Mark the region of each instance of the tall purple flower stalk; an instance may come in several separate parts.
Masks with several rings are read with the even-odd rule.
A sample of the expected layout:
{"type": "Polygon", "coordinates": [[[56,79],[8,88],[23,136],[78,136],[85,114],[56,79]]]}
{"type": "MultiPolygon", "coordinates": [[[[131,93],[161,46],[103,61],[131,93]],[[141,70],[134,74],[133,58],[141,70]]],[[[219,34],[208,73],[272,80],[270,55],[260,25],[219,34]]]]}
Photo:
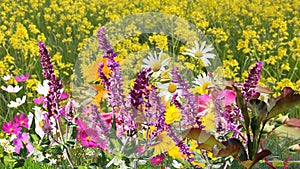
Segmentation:
{"type": "Polygon", "coordinates": [[[121,121],[123,125],[123,130],[129,135],[133,135],[136,131],[137,125],[132,114],[133,111],[137,110],[131,106],[133,105],[128,104],[125,102],[125,98],[126,98],[123,92],[122,85],[123,78],[121,74],[120,69],[119,63],[114,60],[114,59],[117,55],[116,54],[112,48],[112,45],[108,43],[110,42],[105,38],[105,29],[102,27],[100,27],[97,35],[99,43],[99,49],[104,50],[104,54],[103,58],[108,58],[107,63],[107,65],[111,71],[110,77],[106,77],[103,71],[104,64],[100,63],[98,71],[98,74],[102,81],[106,90],[108,91],[109,98],[109,102],[108,106],[110,106],[113,110],[114,114],[118,112],[121,116],[121,121]]]}
{"type": "Polygon", "coordinates": [[[173,130],[171,126],[172,125],[166,125],[166,129],[168,132],[168,134],[176,144],[179,148],[181,153],[185,155],[186,155],[187,161],[191,163],[195,160],[194,159],[191,155],[192,155],[192,153],[188,145],[187,146],[181,138],[177,135],[176,134],[173,130]]]}
{"type": "Polygon", "coordinates": [[[159,98],[158,93],[155,87],[153,86],[152,85],[152,90],[150,91],[149,98],[150,107],[149,108],[146,115],[147,119],[149,125],[157,127],[156,128],[155,132],[154,130],[151,136],[153,138],[160,134],[163,131],[166,124],[165,123],[165,118],[164,116],[166,107],[164,103],[162,102],[160,96],[159,98]]]}
{"type": "Polygon", "coordinates": [[[44,106],[46,106],[47,110],[48,110],[47,119],[54,115],[57,119],[60,115],[59,112],[61,112],[61,109],[59,105],[59,100],[61,96],[62,83],[61,80],[57,79],[56,75],[54,73],[54,68],[51,62],[49,53],[46,47],[43,42],[39,42],[39,45],[40,59],[42,66],[42,73],[45,79],[49,80],[49,82],[48,84],[50,88],[50,90],[48,94],[45,99],[44,106]]]}
{"type": "Polygon", "coordinates": [[[251,98],[257,94],[256,87],[257,89],[258,81],[260,80],[260,76],[262,71],[263,62],[257,62],[255,66],[250,70],[247,77],[245,81],[242,89],[242,93],[244,97],[246,102],[248,102],[251,98]]]}
{"type": "Polygon", "coordinates": [[[105,38],[105,29],[104,27],[100,27],[97,33],[97,37],[99,42],[99,49],[103,50],[104,51],[104,55],[107,55],[109,50],[112,49],[112,45],[109,43],[107,38],[105,38]]]}
{"type": "MultiPolygon", "coordinates": [[[[173,78],[172,82],[176,84],[177,84],[177,89],[182,91],[181,96],[185,101],[183,102],[181,106],[182,122],[182,126],[185,128],[189,128],[195,124],[201,125],[200,124],[202,123],[196,120],[199,120],[195,118],[198,111],[198,104],[196,101],[196,96],[189,92],[190,87],[180,75],[178,71],[178,67],[174,67],[171,72],[173,77],[173,78]]],[[[197,126],[200,127],[202,126],[197,126]]]]}

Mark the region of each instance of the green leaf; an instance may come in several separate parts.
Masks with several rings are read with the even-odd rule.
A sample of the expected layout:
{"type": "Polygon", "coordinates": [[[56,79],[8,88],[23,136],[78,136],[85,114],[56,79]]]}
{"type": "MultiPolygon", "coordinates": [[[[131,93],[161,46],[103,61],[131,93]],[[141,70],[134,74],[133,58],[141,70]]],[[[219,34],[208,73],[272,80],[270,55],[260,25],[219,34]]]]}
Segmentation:
{"type": "Polygon", "coordinates": [[[18,162],[10,156],[4,156],[3,163],[4,161],[5,166],[12,168],[13,168],[13,166],[18,162]]]}
{"type": "Polygon", "coordinates": [[[274,132],[275,134],[281,137],[285,137],[293,139],[299,139],[300,137],[300,128],[296,127],[288,126],[287,124],[283,124],[285,125],[282,125],[275,129],[274,132]]]}
{"type": "Polygon", "coordinates": [[[237,95],[236,98],[236,102],[238,106],[241,110],[242,116],[243,114],[245,124],[245,128],[248,132],[250,124],[250,118],[247,110],[247,106],[244,98],[242,94],[238,89],[237,87],[233,86],[233,88],[234,88],[237,95]]]}
{"type": "Polygon", "coordinates": [[[282,113],[287,110],[295,106],[300,104],[300,95],[298,94],[294,94],[294,91],[289,87],[285,87],[282,91],[280,96],[277,99],[276,97],[276,102],[275,106],[271,109],[266,119],[266,121],[267,121],[281,113],[282,113]]]}
{"type": "Polygon", "coordinates": [[[254,116],[258,117],[258,121],[259,123],[263,120],[264,120],[268,112],[267,108],[267,104],[265,102],[258,99],[253,99],[249,101],[249,108],[251,109],[254,116]]]}
{"type": "Polygon", "coordinates": [[[196,140],[202,143],[196,148],[200,149],[204,149],[209,151],[213,151],[213,147],[216,145],[217,145],[221,148],[225,146],[219,141],[211,134],[206,131],[199,128],[192,128],[184,131],[183,132],[181,135],[184,137],[196,140]]]}

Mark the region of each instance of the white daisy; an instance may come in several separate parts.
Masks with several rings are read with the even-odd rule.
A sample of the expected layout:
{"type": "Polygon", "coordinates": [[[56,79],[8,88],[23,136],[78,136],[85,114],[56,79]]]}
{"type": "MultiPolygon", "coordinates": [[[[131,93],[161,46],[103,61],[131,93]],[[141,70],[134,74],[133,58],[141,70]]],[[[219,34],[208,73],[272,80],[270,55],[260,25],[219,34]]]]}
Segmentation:
{"type": "Polygon", "coordinates": [[[17,98],[16,101],[10,101],[10,104],[7,105],[8,107],[13,108],[19,107],[21,105],[25,103],[26,97],[27,96],[23,96],[21,100],[21,98],[17,98]]]}
{"type": "Polygon", "coordinates": [[[198,41],[195,40],[194,43],[195,43],[195,47],[191,49],[186,49],[187,52],[182,52],[183,55],[188,55],[195,58],[199,59],[200,58],[205,66],[207,66],[211,65],[209,59],[213,59],[217,56],[215,54],[211,53],[209,53],[215,49],[211,47],[213,46],[211,45],[206,46],[206,41],[203,42],[200,48],[199,45],[198,41]]]}
{"type": "Polygon", "coordinates": [[[23,88],[19,86],[12,87],[14,86],[10,85],[6,87],[4,86],[1,87],[2,89],[3,90],[10,93],[17,93],[23,88]]]}
{"type": "Polygon", "coordinates": [[[45,95],[43,96],[47,96],[47,95],[50,89],[49,84],[48,86],[49,80],[44,80],[43,82],[43,86],[41,83],[39,83],[37,88],[36,91],[40,94],[45,95]]]}
{"type": "Polygon", "coordinates": [[[196,77],[192,83],[196,86],[201,86],[209,83],[210,85],[211,83],[211,78],[205,73],[201,73],[203,74],[200,74],[196,77]]]}
{"type": "Polygon", "coordinates": [[[172,99],[172,96],[177,93],[180,97],[181,93],[181,90],[178,90],[176,84],[174,83],[163,83],[165,84],[160,84],[156,86],[162,91],[159,94],[160,97],[164,97],[164,99],[166,102],[172,99]]]}
{"type": "Polygon", "coordinates": [[[158,56],[157,55],[156,51],[154,51],[154,55],[151,54],[153,53],[148,53],[150,54],[147,58],[143,59],[143,63],[142,68],[151,68],[153,72],[157,72],[161,73],[159,72],[167,70],[166,69],[166,67],[169,63],[169,59],[166,59],[162,61],[161,60],[163,52],[162,49],[158,56]]]}

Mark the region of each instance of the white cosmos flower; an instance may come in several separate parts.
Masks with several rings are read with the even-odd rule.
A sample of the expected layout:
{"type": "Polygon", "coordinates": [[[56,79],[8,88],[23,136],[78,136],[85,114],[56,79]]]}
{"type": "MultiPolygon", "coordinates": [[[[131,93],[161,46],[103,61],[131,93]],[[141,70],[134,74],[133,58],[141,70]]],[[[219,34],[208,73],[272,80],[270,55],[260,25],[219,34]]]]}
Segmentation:
{"type": "Polygon", "coordinates": [[[179,96],[180,96],[182,92],[180,91],[182,90],[178,90],[176,84],[174,83],[165,83],[163,84],[158,84],[157,87],[161,90],[158,95],[161,97],[164,97],[164,99],[166,102],[172,99],[172,96],[177,93],[178,95],[179,96]]]}
{"type": "Polygon", "coordinates": [[[182,52],[183,55],[188,55],[195,58],[199,59],[200,58],[204,64],[206,66],[212,65],[211,64],[209,60],[209,59],[213,59],[217,56],[215,54],[211,53],[209,53],[215,49],[211,47],[213,46],[211,45],[206,46],[206,41],[204,41],[200,48],[198,41],[194,40],[195,47],[191,49],[186,49],[186,52],[182,52]]]}
{"type": "Polygon", "coordinates": [[[12,87],[14,86],[10,85],[6,87],[4,86],[1,87],[2,89],[3,90],[10,93],[17,93],[23,88],[19,86],[12,87]]]}
{"type": "Polygon", "coordinates": [[[41,83],[39,83],[37,88],[36,91],[40,94],[45,95],[43,96],[47,96],[47,95],[50,89],[49,84],[48,86],[49,80],[44,80],[43,82],[43,86],[41,83]]]}
{"type": "Polygon", "coordinates": [[[27,96],[23,96],[21,100],[21,98],[17,98],[16,101],[10,101],[10,104],[8,104],[8,107],[13,108],[19,107],[21,105],[25,103],[26,97],[27,96]]]}
{"type": "MultiPolygon", "coordinates": [[[[42,110],[41,107],[36,106],[33,108],[31,108],[35,111],[34,114],[35,130],[36,134],[40,136],[40,138],[43,138],[45,134],[43,129],[42,129],[45,118],[44,120],[44,114],[47,114],[47,112],[42,110]]],[[[56,133],[55,123],[56,125],[55,120],[53,116],[49,118],[52,123],[52,132],[55,133],[56,133]]]]}
{"type": "Polygon", "coordinates": [[[151,54],[153,53],[148,53],[150,54],[147,58],[143,59],[143,63],[142,68],[151,68],[153,72],[157,72],[161,73],[159,72],[167,70],[166,69],[166,67],[169,63],[169,59],[166,59],[162,61],[161,60],[163,52],[163,51],[162,49],[158,56],[157,55],[156,51],[154,51],[154,55],[151,54]]]}
{"type": "Polygon", "coordinates": [[[183,165],[175,160],[173,160],[172,166],[177,169],[180,169],[183,165]]]}
{"type": "Polygon", "coordinates": [[[2,79],[5,81],[11,80],[10,79],[12,76],[12,74],[8,74],[10,75],[3,76],[2,79]]]}

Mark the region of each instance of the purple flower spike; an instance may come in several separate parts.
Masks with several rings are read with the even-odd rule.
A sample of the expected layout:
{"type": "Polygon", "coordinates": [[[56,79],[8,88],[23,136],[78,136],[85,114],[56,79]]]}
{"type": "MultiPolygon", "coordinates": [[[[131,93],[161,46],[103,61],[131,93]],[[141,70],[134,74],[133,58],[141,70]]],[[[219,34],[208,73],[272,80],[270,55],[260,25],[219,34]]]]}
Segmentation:
{"type": "Polygon", "coordinates": [[[57,79],[55,74],[54,73],[54,68],[51,62],[49,53],[46,47],[43,42],[39,42],[40,62],[41,60],[42,67],[42,71],[43,75],[46,80],[49,80],[49,84],[48,84],[50,88],[48,95],[46,96],[44,106],[47,108],[48,112],[48,118],[49,118],[53,115],[54,115],[58,118],[60,115],[59,113],[61,108],[59,106],[59,101],[61,97],[62,93],[61,92],[62,86],[62,82],[58,79],[57,79]]]}
{"type": "Polygon", "coordinates": [[[110,45],[108,41],[105,37],[105,29],[104,27],[100,27],[97,33],[97,35],[99,43],[99,49],[103,50],[104,51],[104,55],[107,55],[109,50],[112,49],[111,43],[110,45]]]}
{"type": "Polygon", "coordinates": [[[254,96],[257,94],[256,88],[258,84],[259,79],[260,81],[260,77],[262,70],[263,62],[257,62],[255,66],[250,70],[248,76],[245,81],[243,86],[242,93],[243,94],[246,101],[247,102],[254,96]]]}

